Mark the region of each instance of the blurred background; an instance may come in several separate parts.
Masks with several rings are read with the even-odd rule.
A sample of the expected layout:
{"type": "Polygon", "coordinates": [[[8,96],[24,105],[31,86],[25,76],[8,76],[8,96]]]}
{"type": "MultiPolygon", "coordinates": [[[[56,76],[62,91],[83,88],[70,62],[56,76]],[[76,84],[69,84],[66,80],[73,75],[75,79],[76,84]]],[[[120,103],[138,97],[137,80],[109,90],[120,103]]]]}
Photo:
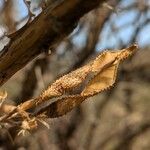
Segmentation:
{"type": "MultiPolygon", "coordinates": [[[[71,35],[55,46],[50,55],[42,54],[13,76],[2,88],[8,92],[8,97],[6,103],[10,103],[16,105],[38,95],[44,89],[57,78],[83,65],[102,51],[106,49],[120,49],[128,46],[133,43],[138,43],[139,47],[139,51],[132,57],[127,60],[120,66],[117,81],[114,87],[109,90],[91,98],[84,102],[77,108],[60,118],[47,120],[51,128],[40,127],[31,134],[24,137],[19,136],[12,142],[7,131],[0,129],[0,150],[14,149],[23,150],[30,150],[34,149],[39,150],[118,150],[150,150],[150,60],[150,0],[106,0],[101,6],[87,14],[81,19],[77,27],[71,35]]],[[[22,27],[30,20],[32,20],[41,13],[44,6],[50,3],[53,4],[54,0],[47,0],[45,5],[42,0],[32,0],[28,2],[24,0],[0,0],[0,52],[11,40],[6,36],[14,33],[22,27]]]]}

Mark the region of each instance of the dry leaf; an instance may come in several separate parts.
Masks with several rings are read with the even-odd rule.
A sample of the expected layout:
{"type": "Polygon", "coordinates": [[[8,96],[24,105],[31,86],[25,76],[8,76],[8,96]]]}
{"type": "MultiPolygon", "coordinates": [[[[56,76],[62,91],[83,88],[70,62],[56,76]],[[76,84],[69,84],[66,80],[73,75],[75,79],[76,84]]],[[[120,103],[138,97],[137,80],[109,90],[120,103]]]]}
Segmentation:
{"type": "Polygon", "coordinates": [[[41,109],[38,113],[38,114],[45,113],[47,116],[52,118],[61,116],[72,110],[72,109],[80,104],[86,99],[109,88],[115,83],[117,72],[118,66],[121,60],[122,60],[134,53],[137,48],[137,45],[132,45],[131,47],[118,51],[106,51],[101,54],[93,61],[81,68],[76,70],[69,74],[62,77],[51,85],[45,92],[41,94],[39,101],[39,102],[47,100],[52,97],[55,96],[59,99],[46,107],[41,109]],[[70,90],[75,87],[80,85],[83,84],[84,88],[82,89],[81,90],[79,94],[75,94],[65,95],[63,94],[68,90],[70,90]],[[65,96],[63,98],[59,98],[60,94],[65,96]]]}
{"type": "MultiPolygon", "coordinates": [[[[110,88],[115,82],[117,74],[117,70],[120,62],[124,59],[125,59],[131,55],[137,50],[138,46],[135,44],[123,50],[105,51],[99,55],[96,59],[90,62],[86,65],[66,75],[65,75],[57,80],[52,84],[38,97],[34,99],[29,100],[18,106],[16,110],[20,110],[24,111],[32,108],[32,109],[39,106],[41,108],[38,111],[33,114],[34,116],[43,114],[51,118],[58,117],[63,115],[70,111],[75,107],[76,107],[81,104],[84,100],[101,92],[110,88]],[[43,107],[43,109],[41,106],[44,102],[52,99],[53,98],[57,99],[56,100],[56,101],[43,107]],[[77,93],[74,89],[78,89],[77,93]]],[[[10,112],[4,119],[6,119],[10,117],[13,113],[10,112]]]]}

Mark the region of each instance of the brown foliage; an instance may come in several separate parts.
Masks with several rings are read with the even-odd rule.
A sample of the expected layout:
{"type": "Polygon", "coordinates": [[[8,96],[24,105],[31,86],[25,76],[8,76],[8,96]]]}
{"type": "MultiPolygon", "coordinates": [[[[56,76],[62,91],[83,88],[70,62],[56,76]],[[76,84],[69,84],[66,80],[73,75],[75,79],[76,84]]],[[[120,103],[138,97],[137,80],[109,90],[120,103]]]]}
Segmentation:
{"type": "MultiPolygon", "coordinates": [[[[27,101],[21,104],[16,107],[12,106],[13,110],[9,111],[3,116],[2,116],[0,120],[2,124],[6,123],[11,122],[11,126],[17,124],[22,130],[18,133],[24,133],[24,131],[33,129],[37,127],[38,120],[44,124],[46,123],[42,120],[45,118],[50,118],[59,117],[65,114],[73,109],[83,102],[84,100],[101,92],[108,89],[115,83],[118,66],[120,62],[128,57],[134,53],[137,48],[136,44],[123,50],[105,51],[103,52],[92,61],[86,65],[68,74],[63,76],[57,80],[52,84],[38,97],[27,101]],[[28,110],[30,109],[34,109],[39,108],[33,113],[29,113],[28,110]],[[54,101],[47,105],[44,103],[49,100],[54,101]]],[[[8,106],[2,105],[1,111],[5,110],[3,108],[8,106]]],[[[8,109],[10,110],[10,105],[8,109]]]]}

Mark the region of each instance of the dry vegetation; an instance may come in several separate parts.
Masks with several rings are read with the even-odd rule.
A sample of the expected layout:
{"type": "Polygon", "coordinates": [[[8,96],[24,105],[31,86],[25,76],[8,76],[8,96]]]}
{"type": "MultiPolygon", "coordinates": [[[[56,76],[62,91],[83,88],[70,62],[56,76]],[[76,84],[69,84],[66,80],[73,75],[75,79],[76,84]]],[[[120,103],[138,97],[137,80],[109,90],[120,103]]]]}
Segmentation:
{"type": "MultiPolygon", "coordinates": [[[[110,0],[106,1],[100,0],[76,0],[56,0],[58,1],[48,0],[46,4],[42,1],[36,2],[23,0],[28,11],[28,15],[18,21],[12,16],[16,7],[15,0],[4,2],[1,10],[0,21],[2,20],[5,27],[5,31],[1,38],[1,42],[0,47],[3,47],[0,53],[0,83],[1,87],[0,94],[0,149],[36,149],[73,150],[77,149],[94,150],[129,150],[150,150],[150,113],[149,109],[150,105],[149,99],[150,99],[149,91],[150,87],[149,69],[150,65],[149,61],[150,53],[149,48],[138,48],[137,40],[141,30],[145,26],[150,22],[148,17],[142,22],[140,19],[144,14],[146,17],[149,10],[149,6],[147,2],[135,0],[135,2],[123,7],[119,5],[123,0],[110,0]],[[132,35],[126,44],[121,40],[117,34],[119,30],[111,20],[111,16],[123,12],[127,12],[133,9],[138,11],[137,15],[132,23],[135,29],[132,35]],[[101,35],[107,22],[111,24],[112,31],[118,40],[119,49],[107,50],[97,53],[97,46],[103,37],[101,35]],[[80,46],[76,45],[74,39],[84,32],[86,39],[80,46]],[[37,10],[42,9],[40,14],[34,14],[34,10],[37,10]],[[18,24],[24,24],[19,30],[18,29],[18,24]]],[[[125,28],[125,25],[119,28],[125,28]]]]}
{"type": "MultiPolygon", "coordinates": [[[[55,118],[64,115],[83,102],[84,100],[110,88],[114,84],[116,79],[118,66],[121,60],[122,60],[133,54],[136,49],[137,49],[137,45],[134,45],[126,49],[118,51],[108,51],[104,52],[100,55],[92,62],[64,76],[57,80],[51,85],[38,97],[24,102],[17,106],[17,107],[9,105],[2,104],[0,111],[5,113],[0,119],[2,127],[7,125],[14,126],[18,126],[18,128],[21,128],[18,134],[37,127],[37,121],[39,121],[45,125],[44,119],[49,118],[55,118]],[[38,110],[32,113],[28,113],[25,111],[30,109],[34,110],[34,108],[38,110]],[[44,105],[44,102],[49,100],[54,101],[50,104],[44,105]],[[37,108],[41,106],[42,104],[41,108],[37,108]]],[[[6,97],[6,92],[2,92],[0,96],[2,103],[6,97]]]]}

